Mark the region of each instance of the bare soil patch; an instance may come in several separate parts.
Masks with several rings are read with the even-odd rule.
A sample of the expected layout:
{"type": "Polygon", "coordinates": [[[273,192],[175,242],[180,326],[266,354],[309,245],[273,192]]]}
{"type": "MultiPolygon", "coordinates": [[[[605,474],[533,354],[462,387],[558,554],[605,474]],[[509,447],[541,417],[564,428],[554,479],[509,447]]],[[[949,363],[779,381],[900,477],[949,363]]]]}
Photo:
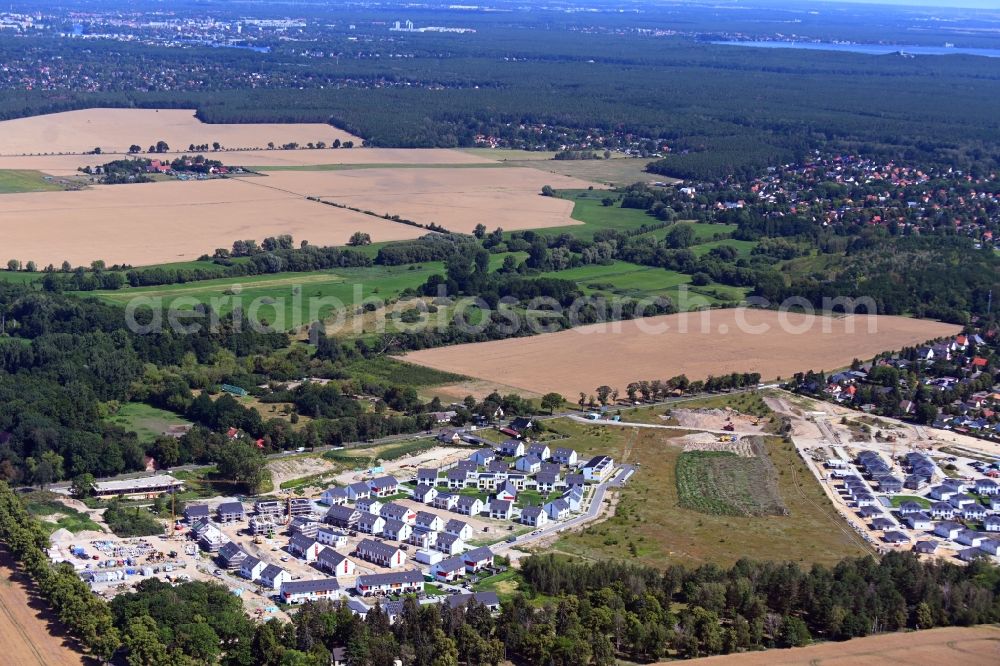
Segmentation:
{"type": "Polygon", "coordinates": [[[1000,628],[991,625],[973,627],[951,627],[912,632],[904,632],[859,638],[843,642],[834,642],[784,650],[774,650],[719,656],[692,660],[688,663],[709,666],[771,666],[778,665],[865,664],[871,666],[895,664],[939,664],[960,663],[966,666],[995,665],[1000,659],[1000,628]]]}
{"type": "Polygon", "coordinates": [[[481,169],[477,168],[422,169],[416,168],[377,168],[340,171],[287,171],[269,172],[265,181],[269,186],[382,214],[396,215],[423,224],[435,223],[451,231],[471,233],[477,224],[485,224],[490,230],[500,227],[506,230],[566,226],[581,223],[571,218],[574,202],[565,199],[541,196],[540,189],[547,184],[557,189],[586,188],[591,184],[577,179],[526,168],[481,169]]]}
{"type": "Polygon", "coordinates": [[[7,254],[24,262],[32,260],[43,266],[68,260],[74,265],[88,265],[92,260],[143,265],[190,260],[221,247],[229,248],[236,239],[256,239],[287,233],[317,245],[343,245],[356,230],[369,233],[373,241],[403,240],[424,235],[424,230],[309,201],[296,194],[232,179],[225,180],[98,186],[82,191],[11,194],[0,197],[0,231],[7,254]]]}
{"type": "Polygon", "coordinates": [[[50,666],[77,666],[91,662],[73,648],[73,640],[65,634],[65,630],[43,600],[31,593],[32,584],[25,574],[17,569],[13,557],[3,545],[0,549],[0,643],[3,647],[3,657],[0,661],[7,664],[50,666]]]}
{"type": "Polygon", "coordinates": [[[278,146],[293,142],[304,145],[310,142],[324,141],[329,145],[334,139],[361,141],[344,131],[322,123],[274,124],[206,124],[196,119],[194,110],[174,109],[121,109],[99,108],[36,116],[0,122],[0,154],[10,155],[56,153],[84,153],[98,147],[104,152],[126,152],[133,143],[145,149],[163,139],[173,150],[182,150],[191,144],[197,145],[218,142],[226,148],[266,148],[269,141],[278,146]]]}
{"type": "Polygon", "coordinates": [[[803,370],[832,370],[846,366],[855,358],[869,358],[876,353],[960,332],[958,326],[937,322],[890,316],[864,315],[826,317],[757,310],[726,309],[697,313],[687,313],[588,326],[537,336],[422,350],[405,356],[407,361],[488,381],[501,378],[505,384],[538,393],[554,391],[572,399],[580,392],[592,393],[602,383],[622,390],[630,381],[663,379],[683,373],[693,380],[733,372],[759,372],[764,380],[791,375],[803,370]]]}

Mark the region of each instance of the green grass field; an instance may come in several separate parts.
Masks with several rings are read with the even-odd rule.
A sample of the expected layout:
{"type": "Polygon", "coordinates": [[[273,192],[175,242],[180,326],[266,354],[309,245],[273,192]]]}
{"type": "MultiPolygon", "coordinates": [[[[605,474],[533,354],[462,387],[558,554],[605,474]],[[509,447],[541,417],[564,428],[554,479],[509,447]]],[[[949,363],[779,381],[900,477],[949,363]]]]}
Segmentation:
{"type": "Polygon", "coordinates": [[[59,529],[65,529],[74,534],[83,531],[103,531],[102,526],[93,521],[85,514],[75,509],[66,506],[57,500],[55,494],[47,491],[34,491],[21,497],[26,508],[32,516],[39,518],[40,525],[50,534],[59,529]]]}
{"type": "Polygon", "coordinates": [[[4,270],[0,272],[0,282],[5,282],[17,284],[29,284],[40,280],[44,277],[44,273],[36,272],[12,271],[4,270]]]}
{"type": "Polygon", "coordinates": [[[747,457],[724,451],[689,451],[679,455],[676,469],[679,503],[683,507],[711,515],[749,516],[784,515],[785,508],[777,489],[774,471],[766,455],[747,457]]]}
{"type": "Polygon", "coordinates": [[[352,377],[359,378],[369,377],[394,383],[416,387],[432,386],[463,381],[467,377],[399,361],[384,356],[376,358],[360,360],[350,365],[345,369],[352,377]]]}
{"type": "Polygon", "coordinates": [[[107,419],[111,423],[137,433],[140,441],[149,442],[160,436],[171,426],[184,425],[190,425],[190,423],[171,412],[142,403],[133,402],[122,405],[118,411],[107,419]]]}
{"type": "Polygon", "coordinates": [[[405,289],[419,287],[431,274],[444,272],[440,262],[430,262],[425,264],[405,266],[379,266],[298,273],[284,273],[209,280],[190,283],[95,292],[91,293],[108,302],[124,305],[137,296],[159,299],[165,308],[173,304],[178,310],[190,310],[197,304],[213,304],[220,313],[227,314],[239,303],[247,315],[255,315],[283,330],[291,330],[316,320],[329,318],[337,308],[347,306],[347,312],[354,312],[364,299],[385,300],[395,299],[405,289]]]}
{"type": "Polygon", "coordinates": [[[370,169],[435,169],[502,168],[508,165],[501,163],[455,163],[451,164],[375,163],[346,163],[342,164],[300,165],[256,166],[247,167],[253,171],[265,172],[272,171],[340,171],[370,169]]]}
{"type": "Polygon", "coordinates": [[[50,176],[48,180],[40,171],[28,170],[0,170],[0,194],[51,191],[60,191],[66,189],[57,183],[55,179],[50,176]]]}
{"type": "Polygon", "coordinates": [[[615,516],[578,532],[561,536],[552,547],[557,552],[595,559],[610,558],[632,560],[661,568],[670,561],[694,566],[710,562],[725,566],[743,557],[772,560],[777,556],[807,565],[814,562],[833,563],[844,557],[868,553],[851,528],[837,515],[818,484],[792,446],[775,437],[767,438],[766,449],[775,468],[778,491],[789,515],[743,516],[710,515],[681,506],[677,485],[677,464],[683,448],[677,432],[590,425],[559,419],[546,424],[571,437],[566,446],[572,446],[584,457],[598,453],[610,454],[617,460],[637,465],[637,472],[621,492],[615,516]]]}

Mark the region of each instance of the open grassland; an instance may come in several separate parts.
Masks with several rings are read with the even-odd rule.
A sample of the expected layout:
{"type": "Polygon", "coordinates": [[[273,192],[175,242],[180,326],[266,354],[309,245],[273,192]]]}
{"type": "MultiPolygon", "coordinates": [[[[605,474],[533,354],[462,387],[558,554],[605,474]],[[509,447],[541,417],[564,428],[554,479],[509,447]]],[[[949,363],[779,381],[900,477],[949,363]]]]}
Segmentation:
{"type": "Polygon", "coordinates": [[[58,501],[55,494],[45,491],[34,491],[22,497],[25,507],[34,517],[38,518],[41,525],[46,529],[49,534],[59,529],[65,529],[74,534],[83,531],[103,531],[102,527],[91,519],[85,514],[58,501]]]}
{"type": "Polygon", "coordinates": [[[971,627],[950,627],[911,632],[901,632],[857,638],[843,642],[830,642],[796,648],[734,654],[691,660],[687,662],[699,666],[843,666],[862,664],[885,666],[893,664],[935,665],[942,664],[962,664],[966,666],[994,666],[1000,657],[1000,629],[993,624],[971,627]]]}
{"type": "MultiPolygon", "coordinates": [[[[211,305],[218,313],[227,314],[238,304],[244,312],[283,330],[291,330],[314,321],[331,319],[330,331],[344,334],[361,333],[361,327],[365,322],[352,316],[366,298],[373,302],[394,299],[405,289],[419,287],[431,274],[443,272],[440,262],[429,262],[425,264],[402,266],[378,266],[297,273],[284,273],[200,281],[182,284],[135,288],[93,293],[104,300],[123,305],[137,297],[157,299],[167,308],[173,303],[179,310],[191,309],[197,304],[211,305]],[[337,325],[337,313],[344,315],[342,327],[337,325]]],[[[392,306],[402,311],[410,307],[404,302],[392,306]]]]}
{"type": "Polygon", "coordinates": [[[592,238],[595,232],[604,229],[614,229],[620,231],[627,231],[647,225],[657,224],[657,220],[638,209],[622,208],[618,206],[604,206],[602,200],[612,195],[606,191],[585,189],[561,190],[557,193],[561,199],[572,202],[572,219],[582,224],[565,229],[555,230],[561,233],[566,232],[580,238],[592,238]]]}
{"type": "Polygon", "coordinates": [[[399,459],[405,456],[428,450],[436,447],[437,443],[432,437],[403,440],[382,445],[362,448],[339,449],[325,453],[323,458],[348,467],[358,468],[371,466],[379,462],[385,462],[399,459]]]}
{"type": "Polygon", "coordinates": [[[645,167],[654,160],[622,157],[605,160],[519,160],[511,158],[504,163],[509,166],[529,166],[543,171],[572,177],[602,185],[613,187],[627,186],[639,182],[646,183],[674,181],[666,177],[646,172],[645,167]]]}
{"type": "Polygon", "coordinates": [[[136,185],[96,186],[83,191],[11,194],[0,199],[0,230],[8,256],[25,262],[32,259],[42,266],[67,260],[74,265],[86,265],[98,258],[110,263],[142,265],[191,260],[219,248],[229,248],[236,239],[256,239],[287,233],[317,245],[343,245],[356,230],[368,233],[374,241],[402,240],[424,235],[424,230],[309,201],[294,192],[248,184],[249,180],[232,179],[188,182],[177,181],[136,185]]]}
{"type": "Polygon", "coordinates": [[[861,555],[865,552],[851,529],[838,517],[792,445],[773,437],[767,438],[766,449],[775,469],[777,491],[788,510],[788,515],[741,516],[711,515],[683,507],[677,489],[677,465],[682,453],[684,432],[592,425],[560,419],[546,425],[571,437],[570,444],[584,456],[605,452],[620,461],[638,465],[636,473],[621,492],[614,517],[557,539],[554,550],[587,558],[610,558],[632,560],[660,568],[670,561],[693,566],[708,562],[729,565],[741,557],[772,559],[780,552],[781,558],[806,563],[818,562],[833,563],[844,557],[861,555]]]}
{"type": "Polygon", "coordinates": [[[0,662],[18,666],[78,666],[89,663],[74,647],[74,643],[49,607],[48,603],[33,593],[34,583],[18,568],[15,560],[5,545],[0,544],[0,643],[3,647],[3,656],[0,662]]]}
{"type": "Polygon", "coordinates": [[[382,168],[330,171],[271,171],[265,178],[255,177],[242,179],[255,184],[341,204],[382,215],[395,215],[423,224],[435,223],[451,231],[471,233],[477,224],[484,223],[490,230],[499,227],[508,230],[576,225],[571,216],[573,202],[557,197],[540,196],[541,187],[548,184],[555,188],[578,188],[585,185],[583,181],[527,168],[492,169],[455,167],[446,169],[382,168]]]}
{"type": "Polygon", "coordinates": [[[163,435],[170,427],[187,425],[191,423],[170,412],[142,403],[131,402],[121,406],[116,413],[108,417],[108,422],[118,425],[129,431],[136,432],[141,442],[148,442],[163,435]]]}
{"type": "Polygon", "coordinates": [[[0,122],[0,149],[5,154],[83,153],[99,148],[104,152],[126,152],[133,143],[145,149],[161,140],[174,150],[182,150],[191,144],[197,145],[218,142],[225,148],[265,148],[270,141],[279,146],[292,142],[304,145],[310,142],[324,141],[329,145],[334,139],[361,141],[356,137],[329,125],[318,123],[288,124],[206,124],[196,119],[194,110],[174,109],[120,109],[98,108],[22,118],[0,122]]]}
{"type": "Polygon", "coordinates": [[[502,379],[503,383],[536,393],[555,391],[567,396],[593,391],[596,385],[603,384],[622,389],[632,381],[670,377],[683,373],[693,380],[734,372],[759,372],[764,380],[789,376],[801,370],[833,370],[847,366],[854,358],[869,358],[876,353],[960,332],[957,326],[932,321],[886,316],[853,316],[827,317],[747,309],[720,309],[593,325],[530,337],[452,346],[415,352],[404,357],[411,362],[488,381],[502,379]]]}
{"type": "Polygon", "coordinates": [[[24,192],[58,191],[64,188],[52,180],[47,180],[41,172],[34,170],[0,170],[0,194],[6,194],[24,192]]]}

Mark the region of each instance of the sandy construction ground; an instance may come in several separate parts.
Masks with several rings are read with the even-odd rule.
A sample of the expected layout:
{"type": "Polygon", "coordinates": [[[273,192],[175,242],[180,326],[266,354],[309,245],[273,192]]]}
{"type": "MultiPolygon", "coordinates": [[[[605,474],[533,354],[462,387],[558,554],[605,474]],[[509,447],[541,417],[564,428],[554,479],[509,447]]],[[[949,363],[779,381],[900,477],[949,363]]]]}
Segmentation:
{"type": "Polygon", "coordinates": [[[972,627],[938,628],[914,632],[904,632],[859,638],[843,642],[833,642],[784,650],[775,649],[764,651],[695,659],[686,663],[708,666],[718,666],[833,665],[856,665],[877,666],[903,664],[914,666],[935,666],[941,664],[962,664],[966,666],[994,665],[1000,662],[1000,628],[990,625],[972,627]]]}
{"type": "MultiPolygon", "coordinates": [[[[456,150],[432,149],[353,148],[355,149],[295,150],[235,150],[209,151],[206,155],[227,165],[253,167],[303,167],[327,165],[429,165],[474,164],[492,163],[488,159],[456,150]]],[[[38,170],[51,175],[64,176],[76,174],[81,167],[101,165],[126,155],[106,153],[99,155],[0,155],[0,169],[38,170]]],[[[185,151],[155,155],[154,158],[171,160],[189,152],[185,151]]],[[[143,152],[140,157],[151,157],[143,152]]]]}
{"type": "Polygon", "coordinates": [[[68,638],[43,601],[28,594],[30,582],[26,575],[15,569],[13,559],[5,546],[0,553],[0,643],[3,647],[2,663],[23,666],[77,666],[88,662],[81,654],[72,649],[68,638]]]}
{"type": "Polygon", "coordinates": [[[334,139],[361,141],[356,137],[327,124],[205,124],[195,118],[194,110],[172,109],[108,109],[104,108],[66,112],[0,122],[0,155],[59,153],[83,153],[100,146],[103,152],[126,152],[131,144],[136,144],[145,149],[163,139],[174,150],[184,149],[191,144],[211,144],[217,141],[227,148],[266,148],[269,141],[277,145],[294,142],[304,145],[309,142],[325,141],[329,145],[334,139]]]}
{"type": "Polygon", "coordinates": [[[663,316],[608,324],[599,324],[548,334],[424,350],[406,355],[405,360],[438,369],[503,383],[537,393],[554,391],[572,399],[580,392],[592,393],[597,385],[605,384],[623,390],[630,381],[664,379],[683,373],[693,380],[733,372],[759,372],[764,380],[787,377],[799,371],[836,369],[849,365],[854,358],[870,359],[875,353],[958,333],[960,327],[931,321],[885,316],[857,316],[830,318],[756,310],[731,309],[663,316]]]}
{"type": "Polygon", "coordinates": [[[500,227],[507,230],[563,226],[580,223],[571,218],[573,201],[541,196],[540,189],[547,184],[557,189],[586,188],[592,183],[528,168],[460,168],[432,169],[404,168],[400,169],[371,169],[340,171],[299,171],[269,172],[267,179],[273,186],[382,214],[387,213],[425,224],[436,223],[451,231],[471,233],[477,224],[484,223],[490,230],[500,227]]]}
{"type": "Polygon", "coordinates": [[[405,240],[425,234],[424,230],[306,200],[296,194],[259,186],[249,180],[176,181],[135,185],[95,186],[83,191],[11,194],[0,197],[0,237],[7,256],[26,262],[32,259],[42,266],[67,260],[74,265],[87,265],[93,260],[141,265],[191,260],[220,247],[229,248],[236,239],[256,239],[286,233],[317,245],[344,245],[354,231],[369,232],[373,241],[405,240]]]}

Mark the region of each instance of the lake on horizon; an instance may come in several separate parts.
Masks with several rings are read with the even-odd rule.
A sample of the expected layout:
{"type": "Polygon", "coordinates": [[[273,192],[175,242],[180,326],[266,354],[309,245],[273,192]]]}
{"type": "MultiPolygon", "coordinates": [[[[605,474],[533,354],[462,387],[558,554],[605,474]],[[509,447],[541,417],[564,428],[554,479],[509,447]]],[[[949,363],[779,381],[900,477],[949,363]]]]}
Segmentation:
{"type": "Polygon", "coordinates": [[[866,44],[853,44],[822,42],[770,41],[752,41],[721,40],[710,42],[715,45],[739,46],[778,49],[797,49],[848,52],[872,55],[885,55],[901,52],[911,55],[948,55],[961,54],[996,58],[1000,58],[1000,49],[935,46],[900,45],[866,44]]]}

